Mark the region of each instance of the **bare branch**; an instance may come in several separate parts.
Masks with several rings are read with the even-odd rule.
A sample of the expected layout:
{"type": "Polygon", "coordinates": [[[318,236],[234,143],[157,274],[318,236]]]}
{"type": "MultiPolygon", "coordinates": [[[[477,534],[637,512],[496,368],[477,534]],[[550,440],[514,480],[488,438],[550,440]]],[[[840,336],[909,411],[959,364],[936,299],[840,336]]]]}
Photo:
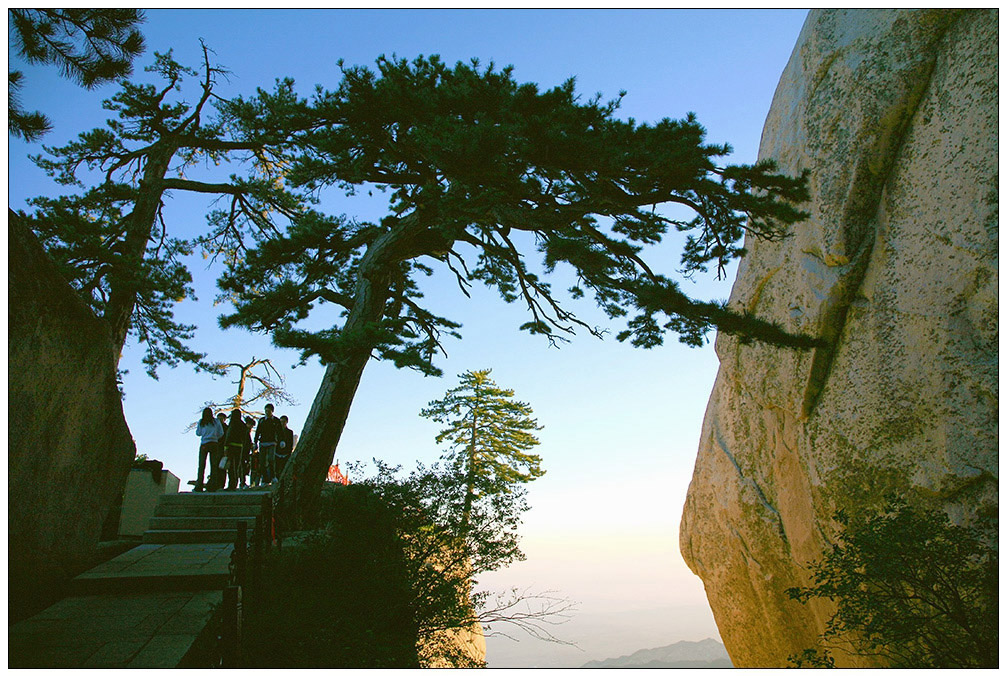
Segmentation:
{"type": "Polygon", "coordinates": [[[247,193],[247,190],[233,184],[221,183],[207,183],[203,182],[177,178],[169,178],[165,177],[157,181],[154,187],[155,189],[166,190],[176,189],[204,193],[229,194],[239,197],[247,193]]]}
{"type": "Polygon", "coordinates": [[[268,359],[258,359],[253,357],[247,364],[234,363],[218,364],[218,373],[222,375],[229,370],[237,370],[237,380],[231,382],[238,386],[236,394],[223,402],[207,402],[204,407],[218,408],[227,412],[238,408],[243,413],[259,415],[259,412],[250,410],[249,404],[261,400],[296,406],[296,401],[285,389],[285,378],[268,359]],[[249,379],[257,385],[257,390],[247,397],[244,390],[249,379]],[[265,372],[264,377],[252,371],[260,366],[265,372]]]}
{"type": "Polygon", "coordinates": [[[555,591],[531,592],[530,587],[523,590],[513,588],[505,592],[497,593],[492,596],[494,603],[489,607],[480,608],[477,613],[478,620],[483,625],[485,636],[501,636],[514,640],[518,640],[498,629],[493,629],[493,625],[507,625],[515,627],[534,639],[565,645],[576,646],[573,642],[559,639],[547,628],[561,625],[569,621],[572,613],[578,604],[566,598],[554,596],[555,591]]]}

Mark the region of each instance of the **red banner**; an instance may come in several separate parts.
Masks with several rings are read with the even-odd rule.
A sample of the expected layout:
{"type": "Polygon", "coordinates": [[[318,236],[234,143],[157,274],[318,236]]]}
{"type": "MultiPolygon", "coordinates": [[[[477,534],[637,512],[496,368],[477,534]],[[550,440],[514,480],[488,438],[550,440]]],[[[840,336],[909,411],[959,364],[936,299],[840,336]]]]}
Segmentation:
{"type": "Polygon", "coordinates": [[[343,485],[347,485],[350,483],[348,479],[341,471],[338,464],[338,463],[329,467],[327,479],[329,482],[338,483],[343,485]]]}

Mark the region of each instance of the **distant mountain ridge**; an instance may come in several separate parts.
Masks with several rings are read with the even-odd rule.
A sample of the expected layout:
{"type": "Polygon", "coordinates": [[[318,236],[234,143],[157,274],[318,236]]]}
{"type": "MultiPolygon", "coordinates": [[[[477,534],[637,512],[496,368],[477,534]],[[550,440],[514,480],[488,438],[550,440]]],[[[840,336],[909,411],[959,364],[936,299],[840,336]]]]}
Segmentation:
{"type": "Polygon", "coordinates": [[[723,644],[710,638],[699,641],[682,641],[663,647],[639,650],[629,655],[601,660],[594,660],[586,663],[579,668],[732,668],[732,664],[723,644]]]}

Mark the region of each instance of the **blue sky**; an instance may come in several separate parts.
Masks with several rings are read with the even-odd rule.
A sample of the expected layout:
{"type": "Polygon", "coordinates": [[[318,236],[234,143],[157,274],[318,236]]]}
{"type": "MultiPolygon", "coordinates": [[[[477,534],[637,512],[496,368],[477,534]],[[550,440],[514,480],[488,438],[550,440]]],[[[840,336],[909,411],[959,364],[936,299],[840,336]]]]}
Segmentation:
{"type": "MultiPolygon", "coordinates": [[[[451,278],[434,277],[427,293],[434,310],[462,323],[463,341],[448,340],[443,379],[429,378],[373,361],[366,371],[337,454],[341,462],[378,458],[407,467],[437,459],[436,424],[417,417],[420,409],[455,384],[458,372],[491,367],[496,381],[530,404],[542,426],[540,451],[547,474],[529,487],[532,509],[525,518],[524,547],[529,559],[485,581],[494,585],[552,589],[580,603],[579,614],[556,633],[582,642],[581,649],[490,640],[490,666],[570,666],[683,640],[717,635],[699,580],[686,569],[677,550],[677,527],[695,456],[705,405],[718,366],[713,348],[688,349],[669,336],[666,346],[646,351],[583,334],[559,350],[516,330],[527,318],[521,305],[505,305],[495,294],[477,286],[470,301],[460,294],[451,278]],[[589,633],[608,621],[604,642],[589,633]]],[[[575,76],[583,98],[628,90],[619,115],[649,122],[695,112],[712,142],[733,145],[732,162],[754,162],[764,121],[777,83],[807,14],[801,10],[148,10],[143,30],[149,51],[136,62],[135,76],[142,79],[155,51],[173,50],[177,61],[198,66],[200,37],[215,51],[215,61],[233,71],[220,95],[249,94],[281,77],[293,77],[304,95],[317,84],[334,88],[339,78],[336,61],[370,65],[379,54],[440,54],[448,63],[473,57],[515,67],[515,78],[549,87],[575,76]]],[[[234,392],[229,379],[196,374],[190,368],[164,369],[158,382],[143,374],[140,349],[125,353],[125,413],[140,451],[160,460],[184,482],[195,477],[197,437],[183,431],[206,400],[223,400],[234,392]]],[[[238,330],[219,331],[215,318],[226,309],[213,304],[217,270],[196,256],[191,263],[200,301],[180,304],[177,317],[199,326],[196,344],[214,360],[242,362],[268,356],[287,377],[287,388],[300,404],[281,408],[299,433],[320,380],[321,368],[314,361],[296,369],[297,354],[273,348],[266,337],[238,330]]],[[[45,110],[56,126],[44,144],[60,145],[105,120],[100,102],[116,91],[111,85],[89,93],[58,77],[54,69],[26,67],[25,108],[45,110]]],[[[12,140],[9,146],[9,204],[20,209],[26,197],[55,191],[49,180],[25,158],[41,148],[12,140]]],[[[176,195],[165,207],[171,234],[185,237],[200,232],[208,204],[204,199],[176,195]]],[[[729,279],[702,278],[682,283],[687,292],[706,298],[727,298],[733,271],[729,279]]],[[[653,266],[668,274],[678,268],[677,242],[671,240],[647,255],[653,266]]],[[[378,215],[380,205],[333,199],[325,204],[359,218],[378,215]]],[[[573,306],[579,317],[617,330],[587,300],[573,306]]]]}

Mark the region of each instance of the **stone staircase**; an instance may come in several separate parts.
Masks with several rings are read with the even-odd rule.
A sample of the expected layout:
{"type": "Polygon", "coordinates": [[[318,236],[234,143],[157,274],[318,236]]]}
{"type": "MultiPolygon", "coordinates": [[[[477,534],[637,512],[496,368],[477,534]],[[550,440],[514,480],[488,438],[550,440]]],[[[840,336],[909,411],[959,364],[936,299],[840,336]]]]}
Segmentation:
{"type": "Polygon", "coordinates": [[[222,592],[230,578],[230,564],[239,522],[248,524],[247,538],[252,538],[257,520],[271,527],[271,491],[163,494],[141,544],[71,580],[68,596],[40,613],[9,627],[9,668],[149,668],[206,667],[217,663],[221,643],[217,640],[222,614],[222,592]]]}
{"type": "Polygon", "coordinates": [[[271,515],[269,501],[270,491],[230,491],[168,494],[161,496],[155,512],[143,537],[143,544],[234,543],[239,522],[246,523],[249,537],[254,530],[257,518],[264,515],[268,521],[271,515]]]}
{"type": "Polygon", "coordinates": [[[228,581],[230,559],[240,522],[247,524],[246,538],[252,539],[257,521],[261,519],[264,525],[271,522],[271,492],[259,491],[166,494],[161,496],[140,545],[80,575],[69,583],[73,594],[135,593],[150,590],[173,591],[222,589],[228,581]]]}

